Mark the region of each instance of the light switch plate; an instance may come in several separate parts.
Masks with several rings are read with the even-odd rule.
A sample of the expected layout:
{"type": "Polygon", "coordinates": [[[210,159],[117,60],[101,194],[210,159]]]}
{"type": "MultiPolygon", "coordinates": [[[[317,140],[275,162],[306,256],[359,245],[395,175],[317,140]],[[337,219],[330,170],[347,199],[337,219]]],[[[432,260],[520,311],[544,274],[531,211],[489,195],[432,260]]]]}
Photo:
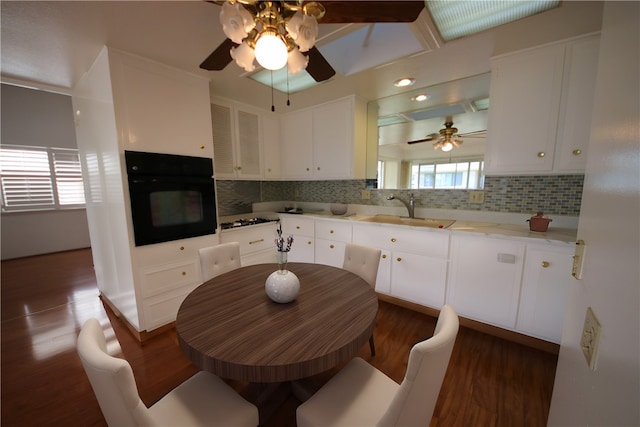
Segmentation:
{"type": "Polygon", "coordinates": [[[601,325],[592,308],[588,307],[585,318],[583,330],[580,344],[586,360],[591,370],[595,370],[595,365],[596,357],[601,331],[601,325]]]}
{"type": "Polygon", "coordinates": [[[361,192],[361,199],[364,200],[369,200],[370,198],[370,190],[366,189],[362,189],[361,192]]]}
{"type": "Polygon", "coordinates": [[[472,203],[477,203],[479,204],[484,202],[484,191],[480,190],[478,191],[470,191],[469,194],[469,202],[472,203]]]}

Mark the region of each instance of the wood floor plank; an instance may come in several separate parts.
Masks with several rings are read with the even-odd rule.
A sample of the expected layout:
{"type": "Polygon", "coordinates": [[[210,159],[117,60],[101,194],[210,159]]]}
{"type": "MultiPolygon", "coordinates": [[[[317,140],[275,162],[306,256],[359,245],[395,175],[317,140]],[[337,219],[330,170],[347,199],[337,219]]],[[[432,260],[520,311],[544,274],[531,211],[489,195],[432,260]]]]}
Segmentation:
{"type": "MultiPolygon", "coordinates": [[[[127,359],[132,366],[142,401],[148,405],[153,404],[173,388],[195,373],[197,369],[181,354],[174,329],[162,333],[140,344],[121,321],[99,300],[89,249],[1,262],[1,381],[2,407],[0,423],[4,426],[106,426],[75,349],[75,342],[80,327],[88,317],[97,317],[104,327],[111,345],[119,344],[116,352],[127,359]]],[[[557,356],[470,329],[461,327],[432,421],[430,426],[546,426],[557,360],[557,356]]],[[[368,343],[357,354],[397,381],[402,382],[411,346],[433,334],[436,318],[381,301],[374,333],[377,355],[371,358],[368,343]]],[[[295,409],[300,402],[291,396],[264,426],[271,427],[295,427],[295,409]]],[[[252,390],[246,383],[229,382],[239,393],[252,400],[252,390]]],[[[319,386],[328,380],[340,367],[308,379],[319,386]]]]}

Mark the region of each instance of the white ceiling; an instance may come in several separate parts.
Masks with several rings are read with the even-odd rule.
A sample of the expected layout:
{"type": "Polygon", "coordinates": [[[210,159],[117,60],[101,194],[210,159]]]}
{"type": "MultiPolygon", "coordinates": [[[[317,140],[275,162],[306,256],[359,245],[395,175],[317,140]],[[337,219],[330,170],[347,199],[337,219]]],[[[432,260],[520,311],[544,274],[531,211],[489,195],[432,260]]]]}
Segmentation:
{"type": "MultiPolygon", "coordinates": [[[[203,1],[3,1],[1,5],[1,77],[3,82],[21,83],[68,94],[94,60],[103,46],[107,45],[210,78],[211,93],[267,109],[271,106],[271,89],[247,78],[233,62],[222,71],[203,71],[198,66],[225,38],[219,23],[219,6],[203,1]]],[[[490,57],[502,49],[514,49],[530,46],[599,28],[599,9],[591,6],[597,2],[582,2],[563,2],[559,8],[462,39],[441,45],[433,34],[428,13],[424,9],[416,23],[386,28],[387,36],[377,37],[381,44],[363,49],[361,34],[368,31],[367,25],[320,24],[321,36],[317,46],[338,72],[332,79],[314,88],[291,95],[292,108],[300,108],[353,93],[367,101],[409,91],[393,87],[392,82],[401,77],[411,76],[417,79],[411,90],[489,72],[490,57]],[[361,46],[344,50],[337,39],[349,34],[361,46]],[[400,44],[403,36],[406,43],[402,49],[395,48],[388,41],[400,44]]],[[[430,105],[450,103],[454,92],[443,91],[442,98],[436,97],[429,100],[430,105]]],[[[286,95],[276,92],[276,109],[283,112],[286,95]]],[[[382,31],[384,26],[376,24],[372,29],[375,34],[382,31]]]]}

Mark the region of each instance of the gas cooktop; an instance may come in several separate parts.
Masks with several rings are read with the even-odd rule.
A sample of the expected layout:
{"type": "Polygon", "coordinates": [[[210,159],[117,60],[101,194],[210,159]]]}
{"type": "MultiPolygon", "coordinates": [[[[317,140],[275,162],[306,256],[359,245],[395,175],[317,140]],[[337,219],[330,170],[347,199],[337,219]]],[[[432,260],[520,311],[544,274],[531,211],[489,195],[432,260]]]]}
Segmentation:
{"type": "Polygon", "coordinates": [[[237,219],[232,222],[224,222],[220,224],[222,230],[229,229],[258,224],[266,223],[271,222],[276,222],[280,220],[276,219],[258,218],[245,218],[237,219]]]}

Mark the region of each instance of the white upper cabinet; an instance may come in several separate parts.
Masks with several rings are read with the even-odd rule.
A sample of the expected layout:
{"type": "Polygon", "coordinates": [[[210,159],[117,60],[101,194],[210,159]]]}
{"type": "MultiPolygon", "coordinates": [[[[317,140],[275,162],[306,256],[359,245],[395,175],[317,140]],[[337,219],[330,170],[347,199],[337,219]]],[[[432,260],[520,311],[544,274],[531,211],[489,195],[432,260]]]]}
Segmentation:
{"type": "Polygon", "coordinates": [[[267,180],[277,180],[281,178],[280,140],[280,121],[278,116],[273,113],[265,113],[262,118],[263,142],[263,164],[264,178],[267,180]]]}
{"type": "Polygon", "coordinates": [[[198,76],[138,57],[113,50],[109,50],[113,94],[119,137],[124,149],[130,150],[198,156],[211,158],[213,154],[209,116],[210,106],[207,80],[198,76]]]}
{"type": "Polygon", "coordinates": [[[545,46],[494,58],[492,62],[491,103],[489,113],[488,134],[485,158],[485,171],[486,175],[582,173],[586,160],[586,146],[589,140],[592,105],[596,74],[599,36],[584,38],[545,46]]]}
{"type": "Polygon", "coordinates": [[[365,145],[366,107],[357,103],[355,97],[347,97],[307,109],[284,114],[281,121],[281,156],[283,161],[281,167],[283,179],[351,179],[364,178],[366,149],[365,145]]]}
{"type": "Polygon", "coordinates": [[[214,172],[217,178],[248,179],[263,179],[262,158],[262,138],[264,131],[262,127],[262,112],[254,108],[219,99],[213,99],[211,107],[211,120],[213,132],[214,162],[214,172]]]}

